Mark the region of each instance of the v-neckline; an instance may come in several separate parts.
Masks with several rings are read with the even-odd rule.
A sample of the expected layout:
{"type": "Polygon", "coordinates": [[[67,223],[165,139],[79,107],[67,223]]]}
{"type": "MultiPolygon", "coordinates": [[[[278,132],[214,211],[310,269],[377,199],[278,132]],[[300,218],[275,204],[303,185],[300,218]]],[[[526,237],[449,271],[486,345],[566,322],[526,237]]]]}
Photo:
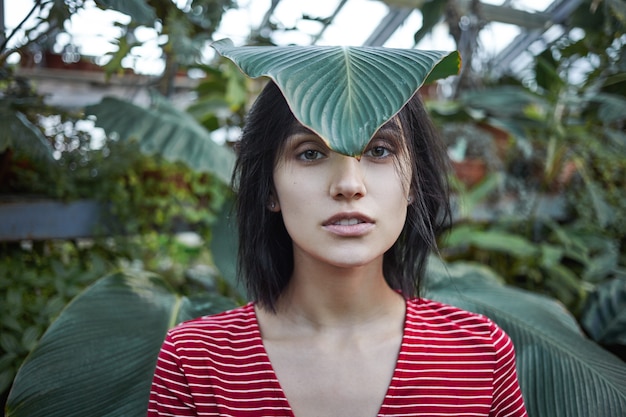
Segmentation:
{"type": "MultiPolygon", "coordinates": [[[[405,350],[407,334],[407,324],[409,312],[409,304],[405,299],[405,312],[403,324],[402,336],[400,346],[396,360],[394,370],[385,395],[376,415],[380,416],[387,403],[393,396],[393,391],[397,388],[395,384],[403,371],[400,366],[405,362],[405,350]]],[[[254,319],[253,322],[253,331],[255,336],[258,340],[259,347],[262,353],[276,384],[276,388],[281,397],[281,400],[287,404],[289,413],[289,417],[296,417],[291,406],[268,354],[262,337],[257,313],[253,303],[250,303],[251,308],[254,319]]]]}

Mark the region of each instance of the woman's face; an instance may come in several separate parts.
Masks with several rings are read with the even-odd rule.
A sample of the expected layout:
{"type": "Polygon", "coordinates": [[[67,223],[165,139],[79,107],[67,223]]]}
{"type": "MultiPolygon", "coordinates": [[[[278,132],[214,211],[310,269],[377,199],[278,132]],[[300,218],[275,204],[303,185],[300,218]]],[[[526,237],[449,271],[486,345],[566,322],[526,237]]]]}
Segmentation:
{"type": "Polygon", "coordinates": [[[383,126],[370,142],[360,160],[331,151],[319,137],[304,127],[300,127],[287,140],[274,168],[275,204],[272,210],[281,212],[287,230],[293,242],[295,264],[304,260],[323,263],[337,267],[350,267],[363,266],[373,262],[382,262],[382,256],[394,243],[402,231],[406,218],[411,171],[405,142],[400,129],[393,121],[383,126]]]}

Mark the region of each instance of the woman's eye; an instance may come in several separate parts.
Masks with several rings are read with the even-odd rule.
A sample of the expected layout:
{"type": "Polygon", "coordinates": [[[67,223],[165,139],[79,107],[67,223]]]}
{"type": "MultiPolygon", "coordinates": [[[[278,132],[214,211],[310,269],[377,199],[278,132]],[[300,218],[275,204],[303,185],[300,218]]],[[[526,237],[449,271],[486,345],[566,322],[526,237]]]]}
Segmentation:
{"type": "Polygon", "coordinates": [[[382,158],[386,157],[390,155],[390,151],[386,147],[380,146],[376,146],[369,149],[366,153],[366,155],[376,158],[382,158]]]}
{"type": "Polygon", "coordinates": [[[298,155],[298,158],[303,160],[310,161],[319,159],[323,157],[322,153],[316,150],[308,149],[310,150],[306,150],[298,155]]]}

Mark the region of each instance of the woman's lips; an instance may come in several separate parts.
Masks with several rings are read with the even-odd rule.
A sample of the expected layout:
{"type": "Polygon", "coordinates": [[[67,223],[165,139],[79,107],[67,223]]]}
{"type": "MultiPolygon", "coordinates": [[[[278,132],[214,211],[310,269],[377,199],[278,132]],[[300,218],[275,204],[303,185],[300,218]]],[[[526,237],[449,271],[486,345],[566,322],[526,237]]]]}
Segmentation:
{"type": "Polygon", "coordinates": [[[374,227],[375,223],[372,219],[367,216],[360,213],[341,213],[331,217],[322,224],[323,228],[328,231],[336,235],[344,237],[355,237],[364,235],[374,227]]]}

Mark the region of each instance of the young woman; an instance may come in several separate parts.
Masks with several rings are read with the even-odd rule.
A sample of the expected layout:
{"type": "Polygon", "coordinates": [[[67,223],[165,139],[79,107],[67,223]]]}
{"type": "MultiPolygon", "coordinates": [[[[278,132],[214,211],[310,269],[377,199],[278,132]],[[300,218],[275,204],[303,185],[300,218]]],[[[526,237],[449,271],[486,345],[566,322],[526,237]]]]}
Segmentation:
{"type": "Polygon", "coordinates": [[[238,190],[239,268],[253,301],[235,310],[186,322],[170,331],[160,353],[150,398],[148,416],[295,416],[526,416],[516,374],[513,346],[507,335],[487,318],[419,297],[419,287],[429,253],[436,249],[436,235],[449,218],[445,152],[417,95],[377,132],[359,159],[335,153],[312,131],[298,123],[275,83],[269,82],[250,112],[239,147],[235,178],[238,190]]]}

